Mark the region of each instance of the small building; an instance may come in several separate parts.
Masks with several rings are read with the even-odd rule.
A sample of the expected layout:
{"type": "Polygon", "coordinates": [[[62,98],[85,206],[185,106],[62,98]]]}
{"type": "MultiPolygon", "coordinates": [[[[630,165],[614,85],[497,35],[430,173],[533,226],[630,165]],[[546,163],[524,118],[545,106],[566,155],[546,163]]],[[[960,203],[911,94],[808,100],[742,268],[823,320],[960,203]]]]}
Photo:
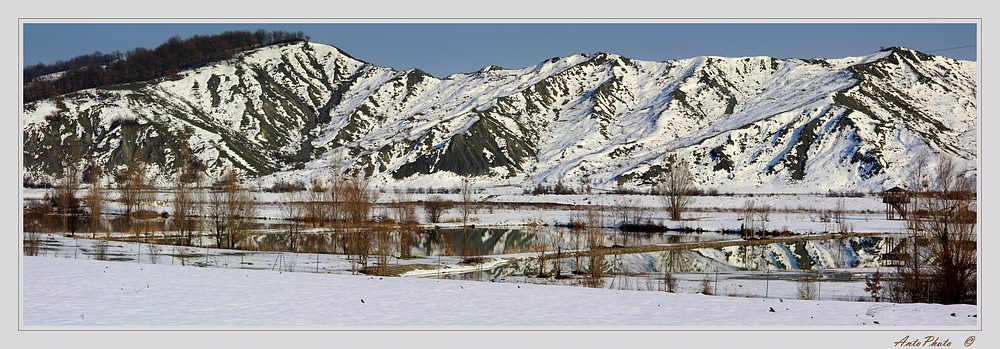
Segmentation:
{"type": "Polygon", "coordinates": [[[906,204],[910,203],[910,192],[900,187],[896,186],[883,192],[882,198],[882,202],[886,204],[885,210],[886,214],[886,219],[892,220],[899,219],[906,219],[907,213],[906,208],[906,204]]]}

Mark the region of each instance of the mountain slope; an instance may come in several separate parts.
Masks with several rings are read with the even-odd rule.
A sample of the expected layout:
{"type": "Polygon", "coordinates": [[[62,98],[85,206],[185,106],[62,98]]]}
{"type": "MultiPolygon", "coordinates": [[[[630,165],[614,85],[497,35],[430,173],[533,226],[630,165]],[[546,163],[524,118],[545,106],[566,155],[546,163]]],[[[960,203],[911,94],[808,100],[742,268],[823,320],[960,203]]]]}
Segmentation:
{"type": "Polygon", "coordinates": [[[49,181],[58,172],[70,133],[80,137],[84,155],[96,157],[108,169],[122,166],[137,156],[158,165],[154,171],[164,181],[175,172],[178,145],[186,141],[211,178],[230,165],[263,182],[325,178],[335,166],[339,171],[360,171],[380,183],[419,185],[450,185],[460,176],[469,175],[492,184],[589,183],[597,187],[649,186],[661,175],[664,158],[671,152],[689,161],[699,186],[734,189],[811,190],[846,187],[875,189],[904,182],[911,164],[925,157],[933,165],[939,153],[953,158],[976,173],[976,64],[895,47],[866,57],[804,60],[798,59],[701,57],[663,62],[639,61],[608,53],[557,57],[519,70],[488,66],[476,72],[437,78],[419,70],[397,71],[363,62],[331,46],[311,43],[270,46],[241,54],[227,61],[153,81],[86,90],[23,105],[25,181],[49,181]]]}

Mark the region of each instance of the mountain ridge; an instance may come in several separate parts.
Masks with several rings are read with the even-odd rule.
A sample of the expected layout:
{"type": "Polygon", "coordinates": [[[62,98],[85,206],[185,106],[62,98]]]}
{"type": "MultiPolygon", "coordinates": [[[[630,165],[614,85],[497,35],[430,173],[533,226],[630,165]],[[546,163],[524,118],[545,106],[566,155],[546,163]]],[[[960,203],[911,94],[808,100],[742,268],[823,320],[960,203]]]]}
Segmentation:
{"type": "Polygon", "coordinates": [[[164,183],[177,167],[174,160],[180,132],[191,134],[189,143],[211,179],[229,164],[266,184],[277,180],[304,181],[329,175],[332,163],[340,163],[340,171],[360,171],[382,184],[449,186],[466,174],[495,184],[588,183],[600,188],[648,186],[657,180],[666,153],[675,153],[690,162],[699,186],[738,189],[790,187],[809,191],[826,187],[875,189],[905,182],[905,166],[923,156],[932,162],[941,152],[975,169],[976,92],[975,63],[928,55],[904,48],[890,48],[868,56],[833,59],[779,59],[768,57],[698,57],[660,62],[636,60],[610,53],[581,54],[552,58],[530,66],[510,70],[488,65],[478,71],[438,78],[417,69],[399,71],[366,63],[328,44],[294,43],[251,50],[226,61],[179,73],[176,77],[126,86],[86,90],[24,105],[25,181],[52,181],[66,134],[90,141],[83,153],[114,169],[137,151],[156,165],[155,172],[164,183]]]}

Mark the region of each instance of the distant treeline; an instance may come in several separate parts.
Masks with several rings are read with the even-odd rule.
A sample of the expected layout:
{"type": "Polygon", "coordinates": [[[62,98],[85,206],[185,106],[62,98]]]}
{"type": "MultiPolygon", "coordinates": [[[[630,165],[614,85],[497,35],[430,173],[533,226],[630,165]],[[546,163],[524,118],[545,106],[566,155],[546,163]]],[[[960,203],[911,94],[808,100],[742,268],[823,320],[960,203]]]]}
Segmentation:
{"type": "Polygon", "coordinates": [[[197,35],[187,39],[174,37],[152,50],[139,47],[124,53],[117,51],[110,53],[97,52],[50,64],[39,63],[24,68],[24,103],[52,97],[75,91],[102,86],[144,81],[175,74],[180,71],[202,66],[212,62],[228,59],[241,51],[275,44],[306,41],[308,37],[302,32],[269,31],[258,30],[253,32],[249,31],[227,31],[220,34],[203,36],[197,35]],[[54,79],[35,79],[55,72],[66,72],[54,79]]]}

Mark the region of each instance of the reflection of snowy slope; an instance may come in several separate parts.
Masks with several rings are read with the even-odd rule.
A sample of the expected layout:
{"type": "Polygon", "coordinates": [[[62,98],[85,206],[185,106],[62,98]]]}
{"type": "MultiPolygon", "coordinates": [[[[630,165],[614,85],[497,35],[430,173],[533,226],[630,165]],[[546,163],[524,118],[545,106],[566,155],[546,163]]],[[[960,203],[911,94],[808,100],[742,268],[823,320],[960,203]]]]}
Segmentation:
{"type": "Polygon", "coordinates": [[[64,137],[72,132],[94,145],[84,151],[111,168],[127,163],[133,150],[141,153],[158,166],[164,179],[175,170],[174,157],[182,133],[212,177],[231,164],[266,185],[278,179],[295,181],[328,176],[335,157],[341,170],[354,169],[375,176],[377,182],[441,187],[454,185],[459,175],[474,175],[492,184],[577,183],[588,181],[599,188],[649,185],[659,176],[665,155],[673,152],[691,162],[698,185],[734,190],[809,191],[837,188],[877,189],[903,181],[906,166],[921,157],[944,153],[975,171],[976,90],[975,63],[928,55],[896,47],[864,57],[825,60],[702,57],[664,62],[640,61],[605,53],[559,57],[516,70],[491,66],[472,73],[435,77],[418,70],[397,71],[360,61],[331,46],[312,43],[271,46],[247,52],[231,60],[126,88],[87,90],[24,105],[25,167],[29,180],[46,180],[57,170],[64,137]]]}
{"type": "MultiPolygon", "coordinates": [[[[719,248],[706,248],[675,252],[679,262],[675,266],[674,272],[689,272],[795,270],[858,268],[871,268],[879,266],[880,256],[883,252],[884,240],[878,237],[856,237],[839,240],[813,240],[794,243],[778,243],[761,246],[746,247],[742,246],[731,246],[719,248]],[[807,251],[806,255],[798,255],[796,251],[807,251]],[[803,259],[808,260],[808,265],[798,262],[803,259]],[[766,267],[760,263],[767,260],[766,267]]],[[[666,264],[667,252],[622,255],[622,265],[627,272],[640,273],[663,273],[666,264]]]]}

